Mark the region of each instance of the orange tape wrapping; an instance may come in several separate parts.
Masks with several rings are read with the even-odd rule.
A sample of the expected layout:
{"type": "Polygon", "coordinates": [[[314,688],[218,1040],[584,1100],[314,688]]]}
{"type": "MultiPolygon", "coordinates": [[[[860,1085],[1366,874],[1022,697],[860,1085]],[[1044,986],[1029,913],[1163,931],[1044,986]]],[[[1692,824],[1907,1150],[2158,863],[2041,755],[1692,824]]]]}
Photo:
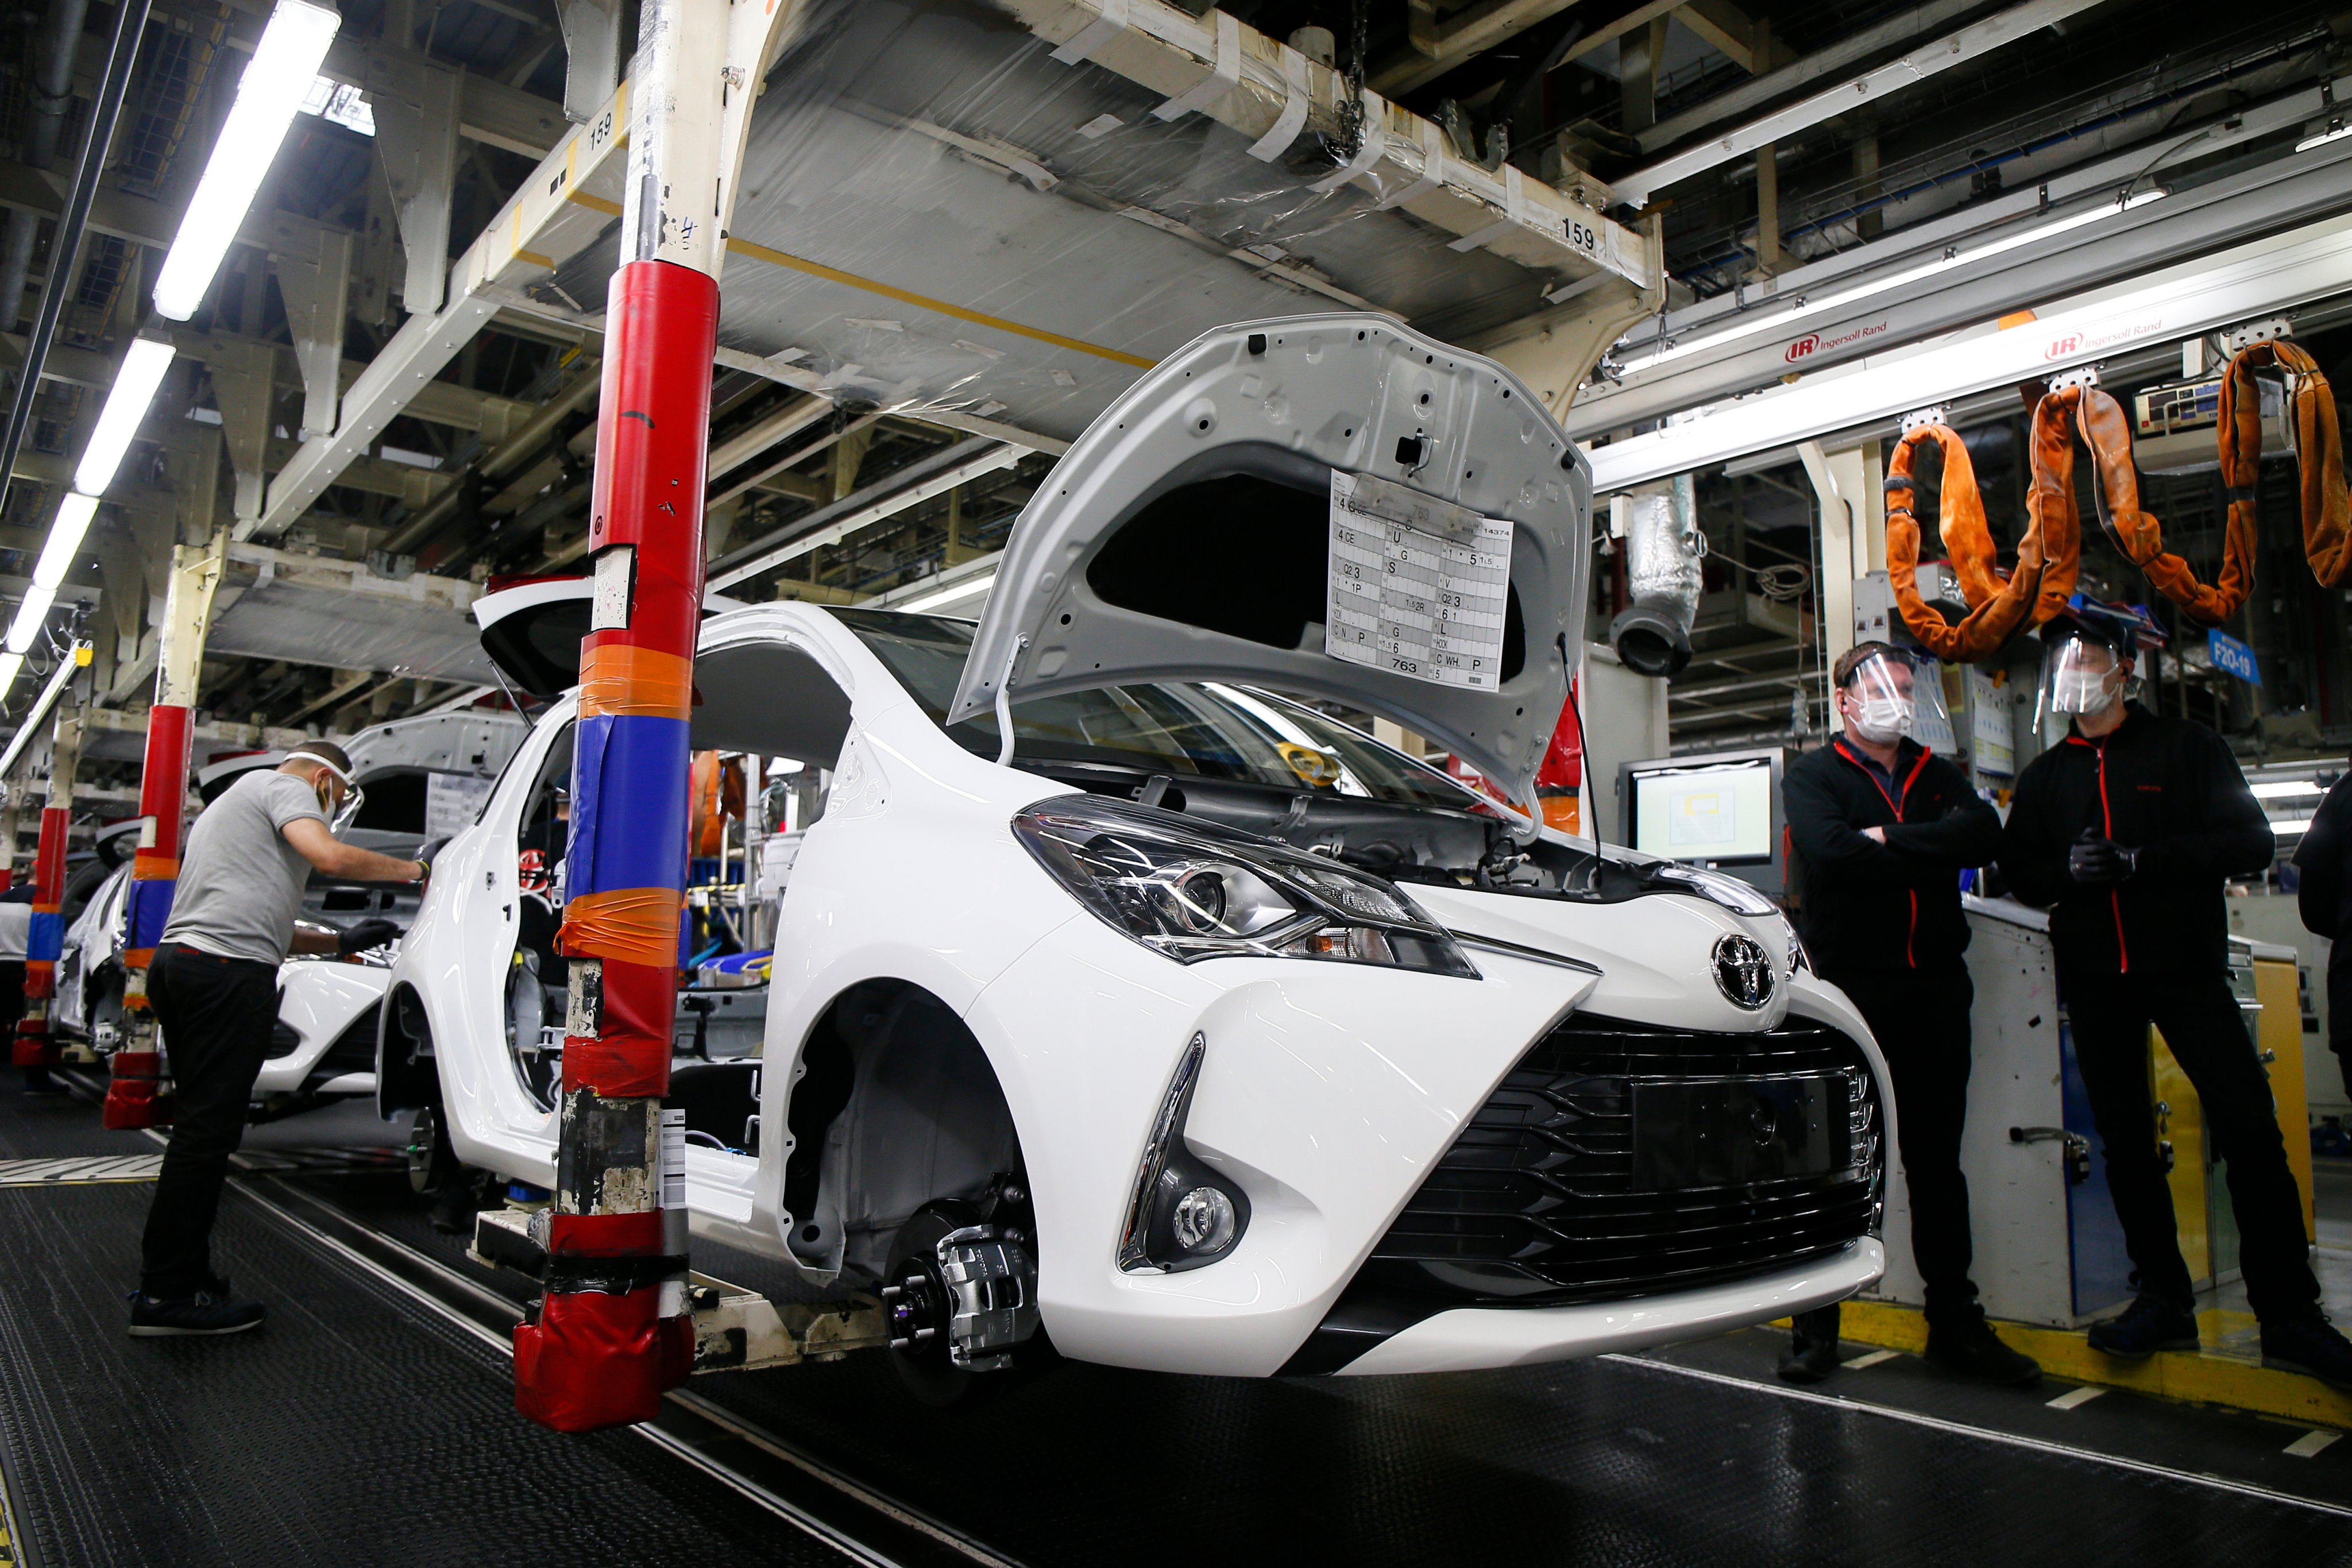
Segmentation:
{"type": "Polygon", "coordinates": [[[677,967],[683,896],[673,889],[621,889],[583,894],[567,902],[558,944],[566,956],[610,958],[653,967],[677,967]]]}
{"type": "Polygon", "coordinates": [[[604,715],[626,715],[685,720],[690,716],[693,689],[690,659],[634,644],[605,643],[588,649],[581,666],[580,714],[583,718],[604,715]]]}
{"type": "Polygon", "coordinates": [[[141,848],[134,851],[132,877],[139,880],[177,880],[181,862],[177,857],[166,855],[150,849],[141,848]]]}
{"type": "Polygon", "coordinates": [[[1998,573],[1995,550],[1969,455],[1957,432],[1938,424],[1915,428],[1897,444],[1890,458],[1886,494],[1886,535],[1889,581],[1904,620],[1925,647],[1940,658],[1971,663],[1984,658],[2008,640],[2035,607],[2045,574],[2042,532],[2036,518],[2019,544],[2017,571],[2005,580],[1998,573]],[[1938,497],[1939,533],[1971,612],[1956,626],[1917,593],[1916,573],[1921,541],[1911,479],[1915,446],[1928,439],[1939,444],[1945,458],[1938,497]]]}
{"type": "Polygon", "coordinates": [[[2275,341],[2251,345],[2232,358],[2222,385],[2220,406],[2220,460],[2224,485],[2249,493],[2229,505],[2233,537],[2242,510],[2251,533],[2256,508],[2251,492],[2258,481],[2262,440],[2260,398],[2255,379],[2267,365],[2286,377],[2299,482],[2299,498],[2306,559],[2321,585],[2333,589],[2352,581],[2352,494],[2348,496],[2337,410],[2328,382],[2309,355],[2294,343],[2275,341]]]}
{"type": "Polygon", "coordinates": [[[2061,509],[2070,523],[2075,515],[2073,495],[2074,432],[2066,428],[2069,412],[2095,461],[2098,479],[2092,489],[2101,521],[2116,544],[2188,618],[2206,626],[2220,625],[2236,612],[2251,592],[2254,580],[2255,539],[2252,506],[2231,506],[2225,531],[2222,570],[2215,584],[2204,584],[2182,557],[2164,551],[2160,521],[2140,507],[2129,420],[2115,398],[2095,387],[2070,386],[2043,396],[2034,414],[2032,452],[2034,474],[2032,496],[2055,515],[2061,509]]]}

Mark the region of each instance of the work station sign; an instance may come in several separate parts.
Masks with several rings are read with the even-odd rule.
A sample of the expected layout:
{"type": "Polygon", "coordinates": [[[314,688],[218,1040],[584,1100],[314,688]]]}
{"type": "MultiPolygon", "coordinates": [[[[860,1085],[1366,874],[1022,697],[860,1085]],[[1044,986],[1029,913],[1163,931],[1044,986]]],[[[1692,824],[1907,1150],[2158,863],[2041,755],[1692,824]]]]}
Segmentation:
{"type": "Polygon", "coordinates": [[[2255,655],[2248,645],[2215,628],[2209,632],[2209,656],[2213,668],[2236,677],[2258,688],[2263,684],[2255,655]]]}

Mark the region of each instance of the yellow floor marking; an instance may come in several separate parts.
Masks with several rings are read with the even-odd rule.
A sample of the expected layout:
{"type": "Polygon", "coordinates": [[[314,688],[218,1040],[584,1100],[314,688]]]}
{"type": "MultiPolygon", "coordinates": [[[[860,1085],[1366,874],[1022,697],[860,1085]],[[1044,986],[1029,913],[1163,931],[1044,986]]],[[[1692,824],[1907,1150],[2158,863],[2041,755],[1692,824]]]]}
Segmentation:
{"type": "Polygon", "coordinates": [[[1891,1350],[1878,1350],[1843,1363],[1848,1370],[1863,1370],[1895,1358],[1900,1352],[1891,1350]]]}
{"type": "MultiPolygon", "coordinates": [[[[2239,1313],[2215,1311],[2200,1316],[2217,1320],[2210,1328],[2221,1352],[2160,1352],[2138,1363],[2119,1362],[2090,1349],[2084,1332],[2002,1321],[1995,1324],[2000,1340],[2032,1358],[2053,1377],[2073,1383],[2126,1388],[2170,1400],[2230,1406],[2339,1432],[2352,1430],[2352,1397],[2303,1375],[2265,1368],[2243,1356],[2236,1342],[2239,1313]]],[[[1925,1349],[1927,1327],[1918,1309],[1885,1302],[1849,1300],[1841,1305],[1840,1338],[1917,1353],[1925,1349]]]]}

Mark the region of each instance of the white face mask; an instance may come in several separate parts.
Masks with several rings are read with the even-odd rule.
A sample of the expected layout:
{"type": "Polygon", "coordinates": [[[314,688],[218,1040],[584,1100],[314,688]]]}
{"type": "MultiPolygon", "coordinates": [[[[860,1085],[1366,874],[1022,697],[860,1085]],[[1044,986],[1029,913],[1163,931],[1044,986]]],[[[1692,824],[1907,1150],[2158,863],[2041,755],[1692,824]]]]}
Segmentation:
{"type": "Polygon", "coordinates": [[[1900,698],[1869,696],[1851,703],[1848,711],[1848,722],[1859,738],[1873,744],[1885,744],[1894,742],[1907,731],[1913,718],[1912,703],[1900,698]]]}
{"type": "Polygon", "coordinates": [[[2103,672],[2076,668],[2057,670],[2053,682],[2053,705],[2057,712],[2096,716],[2109,710],[2120,698],[2124,672],[2119,668],[2103,672]]]}

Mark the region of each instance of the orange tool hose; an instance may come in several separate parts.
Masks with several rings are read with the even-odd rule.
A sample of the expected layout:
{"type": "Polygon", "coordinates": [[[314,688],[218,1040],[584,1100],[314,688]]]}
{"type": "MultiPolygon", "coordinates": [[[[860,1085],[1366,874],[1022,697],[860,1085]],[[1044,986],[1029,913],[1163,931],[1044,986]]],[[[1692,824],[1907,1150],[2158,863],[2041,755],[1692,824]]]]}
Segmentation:
{"type": "Polygon", "coordinates": [[[2220,456],[2222,479],[2230,492],[2230,537],[2235,539],[2241,527],[2252,539],[2262,442],[2260,396],[2255,379],[2268,367],[2285,379],[2294,447],[2299,466],[2300,506],[2306,558],[2321,585],[2336,589],[2352,576],[2352,502],[2347,494],[2337,413],[2329,384],[2307,353],[2289,342],[2273,341],[2252,344],[2232,357],[2221,386],[2220,404],[2220,456]]]}
{"type": "Polygon", "coordinates": [[[1970,663],[1988,657],[2013,635],[2035,606],[2046,574],[2038,518],[2020,544],[2018,570],[2004,580],[1995,565],[1996,553],[1969,455],[1957,432],[1937,423],[1916,427],[1898,441],[1891,456],[1885,487],[1888,575],[1903,619],[1922,645],[1939,658],[1970,663]],[[1945,454],[1938,508],[1940,537],[1972,610],[1956,626],[1920,597],[1916,576],[1922,535],[1915,512],[1914,450],[1920,442],[1934,440],[1945,454]]]}

